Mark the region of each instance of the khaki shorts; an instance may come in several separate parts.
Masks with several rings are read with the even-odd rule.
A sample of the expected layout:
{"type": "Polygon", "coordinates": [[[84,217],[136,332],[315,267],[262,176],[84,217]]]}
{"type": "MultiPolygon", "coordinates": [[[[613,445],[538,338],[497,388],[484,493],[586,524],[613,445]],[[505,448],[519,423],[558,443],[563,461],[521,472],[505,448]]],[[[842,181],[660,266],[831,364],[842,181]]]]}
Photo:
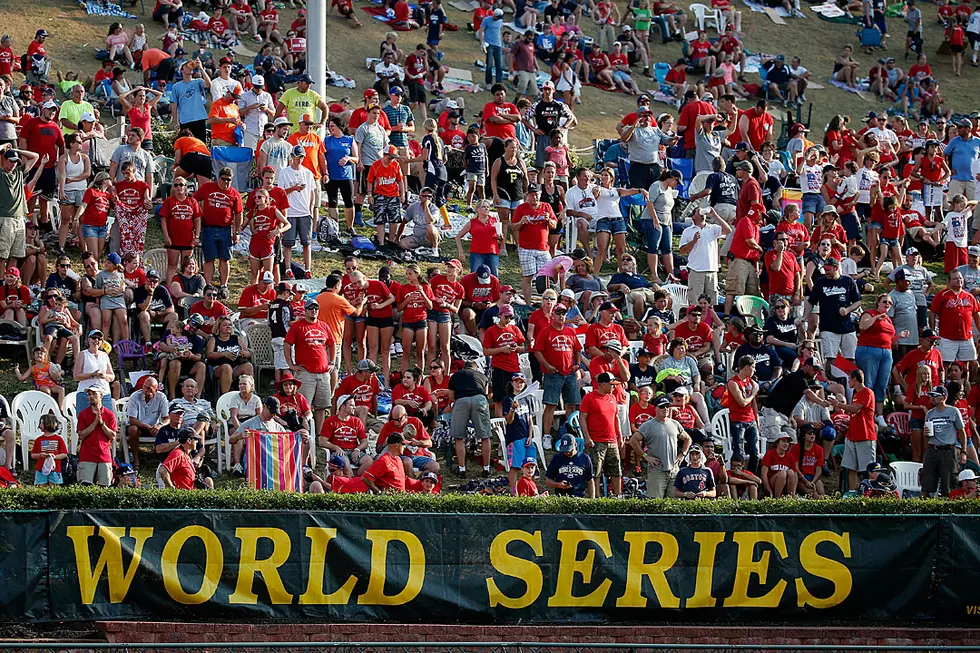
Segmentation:
{"type": "Polygon", "coordinates": [[[284,337],[272,338],[270,345],[272,349],[275,369],[282,370],[288,370],[289,367],[284,355],[284,337]]]}
{"type": "Polygon", "coordinates": [[[630,305],[634,304],[638,299],[643,301],[644,303],[652,306],[654,302],[655,291],[651,289],[642,288],[640,289],[633,290],[628,294],[627,299],[630,305]]]}
{"type": "Polygon", "coordinates": [[[759,279],[755,264],[746,260],[737,258],[730,261],[726,278],[726,286],[725,293],[730,296],[747,294],[759,296],[759,279]]]}
{"type": "Polygon", "coordinates": [[[101,486],[109,486],[112,479],[112,463],[79,462],[77,472],[78,480],[80,484],[93,484],[101,486]]]}
{"type": "Polygon", "coordinates": [[[689,271],[688,282],[688,301],[690,305],[695,305],[700,295],[705,294],[709,296],[712,305],[716,305],[718,298],[718,272],[689,271]]]}
{"type": "Polygon", "coordinates": [[[13,217],[0,218],[0,259],[21,258],[26,257],[26,239],[25,220],[13,217]]]}
{"type": "Polygon", "coordinates": [[[301,382],[299,391],[307,400],[313,410],[318,410],[330,408],[332,395],[331,384],[331,378],[329,373],[324,373],[314,374],[302,369],[295,377],[301,382]]]}
{"type": "Polygon", "coordinates": [[[411,235],[404,236],[399,243],[400,246],[405,249],[417,249],[421,247],[427,247],[428,245],[427,241],[423,238],[417,237],[419,236],[411,235]]]}
{"type": "Polygon", "coordinates": [[[538,90],[536,80],[537,79],[536,72],[517,71],[515,89],[518,94],[522,94],[534,97],[538,95],[538,90]]]}
{"type": "Polygon", "coordinates": [[[613,478],[622,477],[620,454],[619,449],[615,444],[605,443],[595,443],[591,449],[586,450],[593,464],[595,478],[599,478],[603,475],[613,478]]]}

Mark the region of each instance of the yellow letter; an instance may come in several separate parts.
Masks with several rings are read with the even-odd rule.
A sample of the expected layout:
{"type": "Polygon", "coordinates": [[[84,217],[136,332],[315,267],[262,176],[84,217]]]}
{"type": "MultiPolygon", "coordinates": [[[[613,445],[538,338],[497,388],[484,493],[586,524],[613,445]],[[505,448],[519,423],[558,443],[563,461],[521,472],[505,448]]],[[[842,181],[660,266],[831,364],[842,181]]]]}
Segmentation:
{"type": "Polygon", "coordinates": [[[628,565],[625,592],[617,601],[617,607],[646,607],[647,600],[642,593],[643,578],[648,576],[660,606],[666,608],[679,608],[679,599],[673,594],[665,575],[668,570],[675,564],[678,556],[678,544],[676,538],[665,532],[625,532],[624,539],[629,545],[628,565]],[[649,563],[644,562],[647,546],[652,542],[658,543],[662,549],[658,561],[649,563]]]}
{"type": "Polygon", "coordinates": [[[541,532],[528,533],[520,530],[507,530],[497,535],[490,546],[490,562],[496,570],[506,575],[524,581],[527,587],[526,592],[520,597],[509,597],[502,592],[492,578],[486,578],[490,607],[500,606],[513,609],[525,608],[533,604],[540,595],[543,588],[543,573],[536,563],[508,553],[507,547],[510,542],[518,541],[527,544],[538,558],[543,555],[541,532]]]}
{"type": "Polygon", "coordinates": [[[685,602],[685,608],[714,608],[718,601],[711,595],[713,573],[717,547],[725,540],[725,533],[713,532],[696,532],[694,539],[700,546],[694,595],[685,602]]]}
{"type": "Polygon", "coordinates": [[[169,595],[177,602],[188,605],[197,605],[207,602],[214,594],[220,581],[223,569],[223,550],[215,533],[203,526],[194,525],[182,528],[169,539],[161,555],[161,569],[165,588],[169,595]],[[200,590],[195,593],[184,592],[177,570],[180,552],[187,541],[195,537],[201,539],[205,547],[204,573],[200,590]]]}
{"type": "Polygon", "coordinates": [[[352,575],[342,587],[329,595],[323,594],[323,583],[326,565],[326,553],[329,543],[337,534],[337,528],[308,527],[305,534],[311,541],[308,581],[306,592],[299,597],[299,604],[347,604],[358,579],[352,575]]]}
{"type": "Polygon", "coordinates": [[[411,601],[418,596],[422,588],[425,574],[425,551],[419,539],[411,532],[399,530],[368,530],[365,538],[372,542],[371,567],[368,588],[358,599],[358,604],[377,605],[402,605],[411,601]],[[386,578],[386,569],[388,546],[393,541],[401,542],[407,548],[409,557],[408,579],[403,589],[397,595],[386,595],[384,591],[386,578]]]}
{"type": "Polygon", "coordinates": [[[84,604],[92,604],[98,584],[106,570],[109,589],[109,599],[111,603],[119,603],[125,599],[140,562],[143,548],[146,541],[153,535],[154,527],[113,527],[99,526],[99,534],[103,540],[103,546],[93,570],[91,563],[88,539],[95,533],[95,526],[68,526],[67,535],[73,542],[81,597],[84,604]],[[123,570],[121,538],[125,536],[128,529],[130,537],[136,541],[131,550],[127,545],[127,551],[131,552],[132,558],[128,569],[123,570]]]}
{"type": "Polygon", "coordinates": [[[288,560],[291,547],[290,539],[285,531],[275,528],[236,528],[236,536],[242,541],[239,565],[239,574],[235,592],[228,599],[230,604],[257,604],[258,596],[253,591],[255,575],[260,574],[269,593],[271,604],[291,604],[293,596],[286,591],[277,569],[288,560]],[[257,561],[257,541],[262,538],[272,539],[273,549],[269,557],[257,561]]]}
{"type": "Polygon", "coordinates": [[[799,557],[801,565],[805,571],[815,576],[829,580],[834,584],[834,591],[828,598],[819,598],[812,595],[807,589],[802,579],[796,579],[796,584],[799,607],[812,606],[816,608],[829,608],[837,605],[847,598],[852,588],[852,578],[849,569],[841,562],[819,555],[817,545],[822,542],[833,542],[842,552],[846,559],[851,557],[848,533],[838,534],[828,531],[817,531],[807,536],[800,545],[799,557]]]}
{"type": "Polygon", "coordinates": [[[583,560],[577,559],[578,545],[583,541],[591,541],[596,543],[607,558],[611,556],[611,552],[608,533],[603,531],[559,530],[557,538],[561,544],[561,549],[557,581],[554,595],[548,599],[548,607],[593,607],[602,606],[612,584],[610,579],[605,579],[594,592],[582,597],[572,596],[572,588],[575,574],[580,573],[584,583],[590,584],[594,565],[595,550],[590,548],[583,560]]]}
{"type": "Polygon", "coordinates": [[[736,576],[732,593],[723,603],[724,607],[777,608],[788,583],[780,578],[771,591],[760,597],[748,597],[749,583],[753,575],[758,575],[760,585],[765,585],[767,581],[771,551],[767,550],[763,551],[759,559],[755,560],[755,546],[759,543],[770,543],[781,557],[786,558],[787,554],[784,535],[780,532],[754,532],[748,531],[734,533],[734,541],[738,547],[736,576]]]}

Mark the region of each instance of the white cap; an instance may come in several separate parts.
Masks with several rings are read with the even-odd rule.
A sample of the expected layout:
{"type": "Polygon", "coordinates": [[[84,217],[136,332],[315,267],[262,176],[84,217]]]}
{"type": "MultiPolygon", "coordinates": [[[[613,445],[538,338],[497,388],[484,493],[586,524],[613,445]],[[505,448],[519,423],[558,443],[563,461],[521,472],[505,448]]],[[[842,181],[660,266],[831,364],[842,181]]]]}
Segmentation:
{"type": "Polygon", "coordinates": [[[251,80],[252,86],[256,86],[265,87],[265,78],[261,75],[257,74],[252,76],[251,80]]]}
{"type": "Polygon", "coordinates": [[[267,283],[274,283],[274,277],[271,271],[267,270],[263,272],[261,277],[261,281],[267,283]]]}
{"type": "Polygon", "coordinates": [[[450,98],[446,101],[446,105],[448,109],[458,109],[458,102],[455,100],[450,98]]]}
{"type": "Polygon", "coordinates": [[[500,17],[504,15],[504,13],[502,9],[498,8],[494,10],[493,15],[496,17],[500,17]]]}
{"type": "Polygon", "coordinates": [[[978,477],[972,469],[965,469],[958,473],[957,479],[959,482],[978,479],[978,477]]]}
{"type": "Polygon", "coordinates": [[[91,122],[95,122],[96,118],[92,112],[84,112],[79,119],[79,122],[84,122],[86,121],[91,122]]]}
{"type": "Polygon", "coordinates": [[[573,290],[566,288],[561,291],[560,296],[568,298],[575,299],[575,294],[573,290]]]}
{"type": "Polygon", "coordinates": [[[58,105],[53,101],[49,100],[42,105],[42,109],[57,109],[58,105]]]}

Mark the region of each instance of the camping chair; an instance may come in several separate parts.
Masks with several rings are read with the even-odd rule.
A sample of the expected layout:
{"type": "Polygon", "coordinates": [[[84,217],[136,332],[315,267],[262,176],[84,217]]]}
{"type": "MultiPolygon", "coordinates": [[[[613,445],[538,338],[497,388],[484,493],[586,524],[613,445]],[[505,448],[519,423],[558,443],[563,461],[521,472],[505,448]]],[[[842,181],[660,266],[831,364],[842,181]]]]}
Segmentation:
{"type": "Polygon", "coordinates": [[[10,346],[25,347],[28,362],[32,362],[31,345],[31,328],[23,325],[13,320],[4,319],[0,319],[0,346],[6,345],[10,346]]]}
{"type": "Polygon", "coordinates": [[[67,442],[64,418],[56,400],[48,394],[34,390],[29,390],[18,394],[13,398],[10,415],[13,423],[15,434],[20,439],[23,469],[30,469],[32,466],[29,455],[33,441],[41,432],[39,424],[40,419],[44,414],[52,413],[57,417],[60,423],[59,433],[67,442]]]}
{"type": "MultiPolygon", "coordinates": [[[[167,266],[167,251],[162,248],[157,248],[151,250],[145,251],[142,256],[144,265],[146,270],[155,269],[162,275],[166,274],[167,266]]],[[[169,285],[170,281],[168,278],[165,283],[169,285]]]]}
{"type": "Polygon", "coordinates": [[[126,363],[129,362],[133,363],[134,367],[133,371],[142,370],[146,370],[146,361],[144,347],[138,342],[131,340],[122,340],[114,344],[113,348],[117,356],[117,364],[121,378],[120,380],[127,395],[133,393],[133,388],[129,380],[126,363]]]}
{"type": "Polygon", "coordinates": [[[886,416],[886,423],[894,428],[896,433],[903,443],[909,442],[911,437],[910,418],[910,412],[906,411],[897,411],[886,416]]]}

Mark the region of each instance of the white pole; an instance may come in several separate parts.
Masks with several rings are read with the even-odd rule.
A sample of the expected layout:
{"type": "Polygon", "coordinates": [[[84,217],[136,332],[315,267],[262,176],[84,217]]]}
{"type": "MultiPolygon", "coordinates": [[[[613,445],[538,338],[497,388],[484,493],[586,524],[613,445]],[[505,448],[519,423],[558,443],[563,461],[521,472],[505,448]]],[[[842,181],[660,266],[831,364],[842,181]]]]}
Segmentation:
{"type": "Polygon", "coordinates": [[[326,15],[327,11],[326,0],[310,0],[307,4],[307,71],[312,77],[314,81],[313,89],[322,96],[326,96],[326,15]]]}

